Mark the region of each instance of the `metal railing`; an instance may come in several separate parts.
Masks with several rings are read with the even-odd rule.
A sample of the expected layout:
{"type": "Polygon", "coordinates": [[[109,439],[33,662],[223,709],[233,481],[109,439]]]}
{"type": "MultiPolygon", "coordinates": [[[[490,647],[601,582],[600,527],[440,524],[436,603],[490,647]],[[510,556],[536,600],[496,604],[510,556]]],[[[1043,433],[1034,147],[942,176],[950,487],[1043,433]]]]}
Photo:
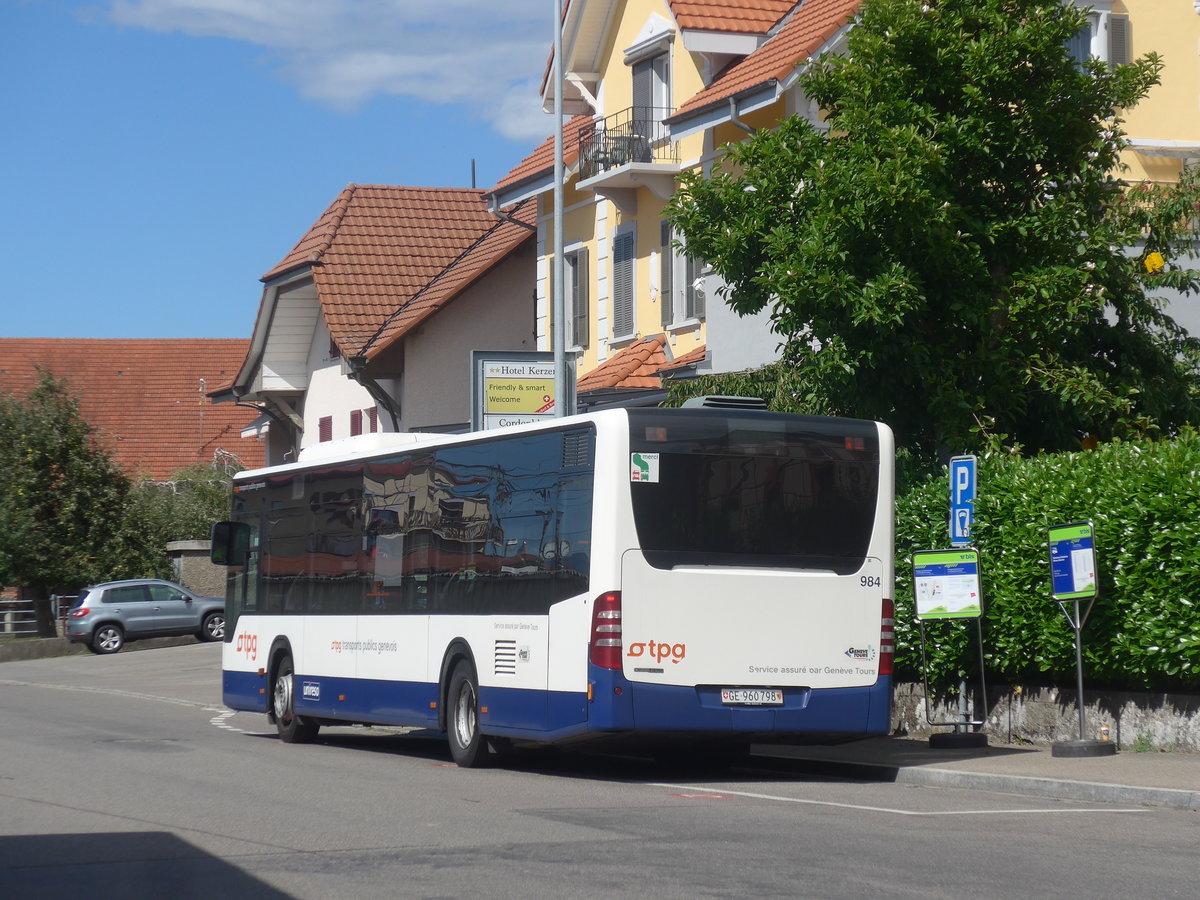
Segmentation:
{"type": "Polygon", "coordinates": [[[646,107],[630,107],[599,122],[582,132],[579,139],[580,179],[585,180],[594,176],[630,163],[678,163],[678,145],[670,139],[669,130],[663,120],[674,111],[668,108],[646,107]]]}
{"type": "MultiPolygon", "coordinates": [[[[37,619],[33,600],[5,598],[0,600],[0,639],[38,636],[37,619]]],[[[60,607],[64,610],[69,607],[69,602],[60,606],[59,601],[72,599],[55,595],[50,598],[52,620],[58,621],[60,607]]]]}

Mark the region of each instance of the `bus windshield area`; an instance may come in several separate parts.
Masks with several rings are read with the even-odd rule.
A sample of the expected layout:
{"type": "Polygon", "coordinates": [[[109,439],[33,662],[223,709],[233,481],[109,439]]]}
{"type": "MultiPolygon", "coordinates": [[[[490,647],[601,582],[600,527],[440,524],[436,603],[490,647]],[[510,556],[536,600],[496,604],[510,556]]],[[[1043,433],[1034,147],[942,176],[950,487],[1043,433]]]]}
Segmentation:
{"type": "Polygon", "coordinates": [[[688,410],[630,410],[630,451],[642,471],[631,474],[630,488],[639,543],[648,562],[658,568],[703,565],[812,569],[848,574],[860,570],[869,547],[876,515],[880,460],[878,433],[874,423],[855,420],[787,417],[760,412],[731,412],[720,416],[688,410]]]}

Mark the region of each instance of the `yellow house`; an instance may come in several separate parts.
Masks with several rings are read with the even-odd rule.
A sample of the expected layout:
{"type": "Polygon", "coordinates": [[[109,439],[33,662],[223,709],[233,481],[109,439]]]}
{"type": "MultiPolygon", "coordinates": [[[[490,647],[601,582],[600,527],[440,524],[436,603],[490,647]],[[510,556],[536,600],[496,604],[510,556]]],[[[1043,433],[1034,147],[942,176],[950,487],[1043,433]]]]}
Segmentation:
{"type": "MultiPolygon", "coordinates": [[[[576,360],[580,391],[642,389],[655,385],[657,372],[686,365],[721,372],[772,358],[778,342],[763,323],[740,334],[754,332],[755,360],[717,360],[707,345],[716,317],[728,317],[702,265],[677,249],[662,210],[682,169],[702,165],[712,152],[712,135],[701,131],[676,139],[668,121],[683,103],[700,93],[726,68],[758,50],[774,26],[796,5],[788,0],[572,0],[565,13],[563,39],[563,106],[571,118],[564,129],[564,155],[567,166],[563,211],[566,310],[571,319],[568,350],[576,360]]],[[[549,140],[497,185],[492,194],[500,206],[531,196],[539,196],[538,348],[551,350],[553,173],[549,140]]],[[[544,107],[553,110],[556,81],[547,75],[543,87],[544,107]]]]}
{"type": "MultiPolygon", "coordinates": [[[[1099,20],[1107,13],[1111,23],[1124,15],[1128,24],[1124,38],[1128,43],[1128,59],[1153,51],[1163,57],[1164,67],[1161,82],[1142,103],[1127,113],[1125,129],[1132,145],[1122,160],[1130,169],[1123,176],[1133,181],[1149,180],[1169,183],[1177,180],[1183,165],[1200,163],[1200,3],[1195,0],[1113,0],[1109,3],[1092,0],[1092,19],[1099,20]]],[[[1105,49],[1103,40],[1094,42],[1093,51],[1098,55],[1106,49],[1120,49],[1121,27],[1116,28],[1117,43],[1105,49]]]]}
{"type": "MultiPolygon", "coordinates": [[[[818,124],[821,114],[796,85],[807,61],[825,52],[841,52],[858,0],[570,0],[563,22],[563,106],[570,118],[564,129],[565,184],[563,213],[566,308],[571,319],[568,351],[576,361],[580,392],[645,390],[658,384],[657,373],[686,367],[701,372],[737,371],[776,359],[779,342],[766,315],[740,319],[721,302],[719,280],[677,247],[662,211],[681,170],[710,167],[729,143],[796,113],[818,124]]],[[[1129,180],[1175,181],[1183,164],[1200,156],[1200,0],[1066,0],[1089,8],[1089,23],[1072,44],[1072,52],[1120,63],[1154,49],[1166,62],[1161,85],[1126,117],[1131,146],[1124,156],[1129,180]]],[[[552,350],[553,187],[552,142],[547,140],[493,189],[493,202],[504,205],[535,196],[539,198],[537,328],[539,349],[552,350]]],[[[547,72],[542,91],[544,109],[553,110],[556,84],[547,72]]]]}

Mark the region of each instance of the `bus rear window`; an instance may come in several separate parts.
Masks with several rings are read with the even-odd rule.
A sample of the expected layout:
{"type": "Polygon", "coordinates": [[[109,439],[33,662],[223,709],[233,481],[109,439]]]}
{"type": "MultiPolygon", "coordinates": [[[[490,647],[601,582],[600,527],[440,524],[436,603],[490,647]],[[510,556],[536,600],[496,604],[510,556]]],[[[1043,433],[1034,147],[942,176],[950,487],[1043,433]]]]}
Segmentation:
{"type": "Polygon", "coordinates": [[[650,564],[663,569],[683,565],[709,565],[815,569],[847,574],[859,570],[867,554],[876,515],[879,474],[879,438],[874,422],[770,414],[681,410],[630,410],[631,492],[639,545],[650,564]]]}

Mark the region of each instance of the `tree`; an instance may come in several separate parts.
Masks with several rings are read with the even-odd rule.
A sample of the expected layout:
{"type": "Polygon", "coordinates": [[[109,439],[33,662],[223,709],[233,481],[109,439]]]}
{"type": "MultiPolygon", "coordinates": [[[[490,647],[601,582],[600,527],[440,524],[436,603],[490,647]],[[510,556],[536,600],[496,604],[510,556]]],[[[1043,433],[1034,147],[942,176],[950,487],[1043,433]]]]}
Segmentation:
{"type": "Polygon", "coordinates": [[[208,539],[213,522],[229,517],[232,476],[240,467],[198,463],[175,473],[167,482],[145,482],[134,487],[130,494],[124,521],[118,535],[122,550],[118,555],[124,573],[131,577],[171,577],[171,566],[164,550],[170,541],[208,539]]]}
{"type": "Polygon", "coordinates": [[[79,414],[78,403],[65,382],[39,369],[39,382],[24,399],[0,392],[0,489],[0,583],[19,585],[34,597],[40,635],[55,635],[48,602],[51,593],[75,588],[108,575],[113,568],[114,534],[120,529],[131,483],[101,446],[94,430],[79,414]]]}
{"type": "MultiPolygon", "coordinates": [[[[824,128],[795,117],[732,147],[711,178],[688,172],[668,210],[690,252],[703,257],[726,282],[726,300],[743,315],[770,307],[776,329],[788,339],[784,365],[795,369],[810,407],[889,421],[905,443],[940,455],[987,445],[1024,446],[1031,450],[1075,448],[1086,433],[1105,438],[1198,420],[1200,343],[1186,336],[1147,291],[1148,278],[1186,291],[1200,288],[1196,273],[1173,266],[1179,223],[1153,204],[1124,202],[1128,192],[1115,176],[1124,139],[1119,112],[1135,105],[1158,80],[1163,63],[1154,53],[1124,66],[1072,60],[1066,42],[1084,23],[1084,12],[1057,0],[866,0],[843,55],[821,57],[801,73],[800,86],[825,112],[824,128]],[[1151,277],[1144,263],[1152,250],[1168,262],[1151,277]],[[1144,253],[1126,255],[1145,240],[1144,253]]],[[[1195,199],[1194,179],[1171,195],[1195,199]]]]}

